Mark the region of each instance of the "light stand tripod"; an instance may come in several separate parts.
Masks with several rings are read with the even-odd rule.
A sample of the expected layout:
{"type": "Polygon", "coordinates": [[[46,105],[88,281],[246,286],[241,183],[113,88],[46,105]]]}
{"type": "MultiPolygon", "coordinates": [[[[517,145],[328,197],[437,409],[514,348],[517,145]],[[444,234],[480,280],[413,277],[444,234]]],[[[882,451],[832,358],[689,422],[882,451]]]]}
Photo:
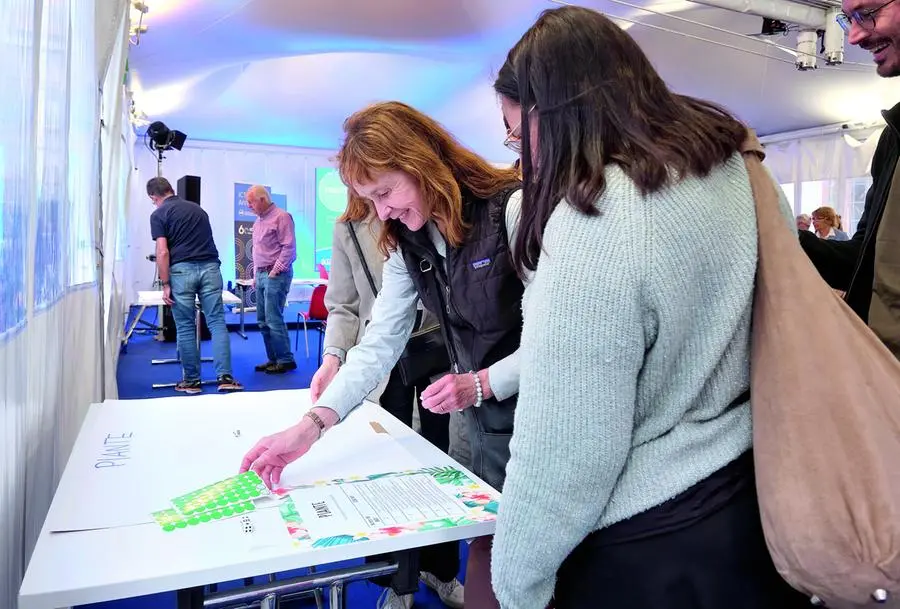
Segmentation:
{"type": "MultiPolygon", "coordinates": [[[[160,342],[165,341],[164,332],[164,305],[158,305],[157,310],[157,320],[160,324],[155,339],[160,342]]],[[[165,147],[153,142],[152,146],[157,156],[157,177],[162,178],[162,162],[164,158],[163,154],[165,147]]],[[[162,285],[159,276],[159,270],[154,257],[154,263],[155,275],[153,285],[153,290],[162,290],[162,285]]]]}
{"type": "MultiPolygon", "coordinates": [[[[164,332],[165,323],[164,310],[164,305],[157,305],[157,323],[155,340],[162,343],[165,339],[164,332]]],[[[154,271],[153,290],[162,290],[162,284],[159,278],[159,270],[154,257],[154,271]]]]}
{"type": "Polygon", "coordinates": [[[157,177],[162,177],[162,162],[164,158],[163,154],[165,147],[157,145],[154,141],[152,144],[153,149],[156,153],[157,157],[157,177]]]}

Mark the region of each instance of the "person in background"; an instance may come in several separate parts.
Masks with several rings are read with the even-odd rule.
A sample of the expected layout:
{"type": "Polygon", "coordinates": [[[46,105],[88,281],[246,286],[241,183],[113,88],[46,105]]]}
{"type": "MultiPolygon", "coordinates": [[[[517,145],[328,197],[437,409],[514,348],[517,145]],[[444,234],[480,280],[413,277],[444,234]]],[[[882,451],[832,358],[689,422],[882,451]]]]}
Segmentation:
{"type": "MultiPolygon", "coordinates": [[[[383,266],[385,261],[377,242],[383,224],[364,199],[350,195],[346,209],[335,225],[332,242],[332,258],[328,289],[325,295],[328,319],[324,340],[324,352],[322,364],[313,377],[310,388],[313,403],[317,402],[346,360],[347,354],[362,339],[371,320],[376,293],[381,291],[383,266]]],[[[413,427],[413,410],[417,405],[422,436],[445,453],[450,453],[449,418],[445,415],[432,412],[422,406],[421,395],[428,385],[427,381],[415,386],[405,386],[397,366],[390,373],[368,397],[409,427],[413,427]]],[[[451,608],[463,609],[464,588],[456,578],[460,569],[459,542],[450,542],[421,548],[419,559],[422,581],[435,590],[443,602],[451,608]]],[[[416,328],[429,328],[437,324],[431,313],[424,312],[416,328]]],[[[372,580],[378,585],[389,586],[388,578],[372,580]]]]}
{"type": "Polygon", "coordinates": [[[816,209],[811,216],[816,236],[822,239],[842,241],[846,241],[850,238],[846,233],[839,229],[839,221],[836,212],[833,208],[825,206],[816,209]]]}
{"type": "Polygon", "coordinates": [[[208,216],[199,204],[187,201],[176,196],[168,180],[158,176],[147,181],[146,191],[156,208],[150,217],[151,235],[156,245],[156,261],[159,279],[163,287],[163,301],[171,306],[176,328],[176,341],[183,372],[183,380],[177,383],[175,389],[186,394],[202,393],[200,354],[197,347],[195,304],[198,300],[212,337],[213,358],[216,371],[218,392],[240,391],[244,388],[232,375],[230,341],[225,321],[222,295],[223,285],[219,257],[208,216]]]}
{"type": "MultiPolygon", "coordinates": [[[[833,289],[844,291],[847,304],[862,318],[889,349],[900,359],[900,245],[897,241],[900,230],[900,185],[895,177],[900,151],[900,102],[891,109],[882,113],[887,125],[880,137],[871,165],[872,185],[867,194],[864,210],[853,237],[847,241],[822,240],[809,233],[801,232],[799,236],[801,245],[821,275],[833,289]]],[[[900,76],[900,3],[892,0],[843,0],[839,23],[848,34],[848,42],[872,53],[877,73],[884,78],[900,76]]]]}
{"type": "MultiPolygon", "coordinates": [[[[757,261],[757,231],[754,199],[740,148],[748,130],[720,106],[671,92],[635,41],[613,21],[592,10],[569,6],[544,12],[511,51],[494,84],[504,113],[521,145],[524,190],[520,228],[511,250],[520,274],[536,269],[526,298],[520,355],[521,383],[506,483],[495,536],[492,567],[495,592],[503,609],[544,609],[552,599],[555,609],[608,607],[618,609],[789,609],[809,606],[809,600],[778,577],[764,541],[754,480],[750,401],[750,331],[757,261]],[[670,230],[686,217],[707,229],[696,233],[670,230]]],[[[782,194],[786,225],[794,219],[782,194]]]]}
{"type": "MultiPolygon", "coordinates": [[[[349,351],[347,360],[311,410],[304,414],[296,425],[259,441],[245,456],[240,469],[257,471],[268,485],[278,485],[284,467],[307,452],[312,444],[356,407],[397,363],[415,325],[417,300],[421,299],[426,309],[441,313],[450,341],[447,347],[455,370],[431,384],[421,395],[425,408],[443,414],[461,410],[465,415],[474,473],[495,488],[502,490],[519,384],[518,349],[521,331],[521,303],[525,288],[509,259],[509,248],[519,222],[520,184],[516,171],[498,168],[463,147],[436,121],[400,102],[386,102],[367,107],[348,118],[344,126],[346,137],[338,156],[341,175],[352,195],[365,198],[383,223],[378,246],[386,257],[381,290],[373,305],[372,319],[360,343],[349,351]]],[[[466,609],[497,608],[489,583],[490,538],[479,538],[470,543],[465,595],[466,609]]],[[[409,609],[413,597],[396,597],[391,589],[381,605],[409,609]]]]}
{"type": "Polygon", "coordinates": [[[798,231],[809,231],[811,224],[811,217],[807,214],[801,214],[796,217],[796,225],[798,231]]]}
{"type": "Polygon", "coordinates": [[[246,199],[251,211],[257,215],[253,226],[252,243],[252,253],[257,303],[257,322],[265,345],[267,361],[256,366],[254,370],[271,374],[282,374],[297,368],[291,347],[288,331],[284,319],[284,309],[293,277],[292,265],[296,257],[296,240],[293,220],[290,214],[274,205],[266,188],[255,184],[247,190],[246,199]]]}

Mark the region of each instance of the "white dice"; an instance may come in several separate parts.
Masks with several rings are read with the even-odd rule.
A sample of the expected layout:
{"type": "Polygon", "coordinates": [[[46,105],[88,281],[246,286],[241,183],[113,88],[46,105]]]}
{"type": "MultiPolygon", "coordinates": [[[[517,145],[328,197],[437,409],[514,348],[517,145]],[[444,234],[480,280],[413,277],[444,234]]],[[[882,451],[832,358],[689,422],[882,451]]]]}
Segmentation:
{"type": "Polygon", "coordinates": [[[244,533],[252,533],[254,530],[254,526],[249,516],[245,515],[240,518],[242,529],[244,533]]]}

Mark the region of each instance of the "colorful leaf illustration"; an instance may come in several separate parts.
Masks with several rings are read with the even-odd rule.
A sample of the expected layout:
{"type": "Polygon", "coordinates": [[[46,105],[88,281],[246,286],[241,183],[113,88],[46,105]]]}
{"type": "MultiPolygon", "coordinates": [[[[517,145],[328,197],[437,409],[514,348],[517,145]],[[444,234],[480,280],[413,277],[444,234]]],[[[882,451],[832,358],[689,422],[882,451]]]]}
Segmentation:
{"type": "Polygon", "coordinates": [[[439,484],[446,485],[462,486],[470,482],[469,478],[461,471],[449,466],[441,467],[428,468],[425,471],[434,477],[439,484]]]}
{"type": "Polygon", "coordinates": [[[373,480],[386,477],[396,476],[398,474],[394,472],[387,472],[389,473],[372,474],[367,477],[367,479],[372,480],[373,480]]]}
{"type": "Polygon", "coordinates": [[[312,545],[314,548],[323,547],[328,547],[349,544],[358,541],[364,541],[368,539],[364,537],[360,538],[355,538],[351,535],[338,535],[336,536],[327,537],[316,540],[312,545]]]}

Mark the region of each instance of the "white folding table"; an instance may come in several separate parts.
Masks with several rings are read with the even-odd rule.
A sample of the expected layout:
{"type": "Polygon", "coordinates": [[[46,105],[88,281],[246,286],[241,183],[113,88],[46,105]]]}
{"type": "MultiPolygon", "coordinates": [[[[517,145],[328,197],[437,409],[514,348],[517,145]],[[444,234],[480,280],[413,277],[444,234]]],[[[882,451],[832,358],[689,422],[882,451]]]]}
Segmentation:
{"type": "MultiPolygon", "coordinates": [[[[328,286],[328,279],[322,278],[307,278],[305,279],[296,279],[292,280],[290,289],[286,299],[286,303],[297,303],[310,302],[310,297],[308,296],[309,288],[314,288],[321,285],[328,286]]],[[[246,340],[247,336],[245,330],[245,311],[255,312],[256,307],[245,307],[244,305],[246,288],[254,286],[254,279],[238,279],[235,283],[240,292],[241,309],[240,310],[240,328],[237,334],[246,340]]],[[[299,335],[299,325],[296,331],[298,333],[295,339],[295,351],[296,349],[296,342],[299,335]]],[[[309,355],[309,347],[307,342],[306,348],[307,358],[309,355]]],[[[304,335],[306,330],[304,326],[304,335]]]]}
{"type": "MultiPolygon", "coordinates": [[[[161,291],[138,291],[138,304],[141,308],[137,318],[141,316],[146,307],[164,305],[163,296],[163,292],[161,291]]],[[[195,302],[195,313],[196,345],[198,353],[200,353],[201,343],[201,307],[198,298],[195,302]]],[[[223,290],[222,293],[223,304],[236,304],[241,302],[237,296],[227,290],[223,290]]],[[[174,358],[161,358],[151,359],[151,364],[156,365],[180,363],[180,355],[174,358]]],[[[151,386],[155,389],[174,387],[176,383],[155,383],[151,386]]],[[[201,362],[210,362],[214,359],[210,357],[201,357],[201,362]]],[[[202,384],[212,384],[217,381],[212,380],[201,381],[202,384]]]]}
{"type": "MultiPolygon", "coordinates": [[[[263,607],[274,606],[276,596],[329,588],[331,609],[345,608],[344,587],[349,582],[390,574],[399,587],[418,585],[417,548],[493,534],[494,521],[418,531],[341,545],[299,549],[293,545],[277,508],[258,508],[253,514],[256,530],[248,535],[233,518],[167,533],[148,516],[151,511],[165,508],[170,498],[237,473],[241,457],[258,438],[291,425],[310,407],[309,390],[295,390],[146,400],[109,401],[90,407],[33,552],[20,590],[19,609],[53,609],[177,590],[179,609],[217,608],[263,602],[263,607]],[[223,582],[385,554],[390,558],[352,567],[228,591],[209,592],[203,587],[223,582]]],[[[374,403],[366,402],[325,435],[307,454],[284,470],[284,485],[370,474],[403,461],[407,469],[440,466],[456,467],[493,494],[494,490],[374,403]],[[371,428],[387,434],[372,439],[371,428]]]]}

